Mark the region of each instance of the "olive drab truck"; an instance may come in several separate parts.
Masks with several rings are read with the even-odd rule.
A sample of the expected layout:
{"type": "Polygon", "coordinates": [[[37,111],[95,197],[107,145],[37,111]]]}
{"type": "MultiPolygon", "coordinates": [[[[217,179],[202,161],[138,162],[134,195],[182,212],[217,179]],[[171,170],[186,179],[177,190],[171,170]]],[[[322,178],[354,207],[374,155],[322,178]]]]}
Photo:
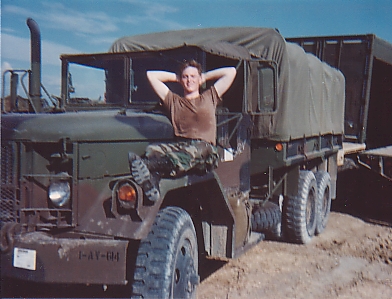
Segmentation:
{"type": "Polygon", "coordinates": [[[43,283],[92,284],[129,286],[129,296],[137,298],[191,298],[196,296],[200,268],[206,258],[233,259],[266,237],[297,243],[306,243],[323,231],[327,223],[331,202],[336,195],[336,184],[338,151],[343,148],[345,81],[341,72],[329,66],[294,43],[287,42],[275,29],[255,28],[214,28],[165,32],[127,37],[115,41],[107,53],[61,55],[61,96],[45,96],[41,94],[39,32],[38,26],[32,19],[28,19],[32,40],[32,67],[20,77],[16,71],[10,70],[4,73],[4,82],[10,82],[10,96],[2,96],[1,199],[1,276],[43,283]],[[159,100],[148,83],[146,70],[159,69],[175,72],[182,60],[198,60],[206,71],[224,66],[236,66],[237,76],[217,110],[217,141],[220,157],[219,166],[213,171],[160,181],[161,200],[151,203],[129,173],[128,151],[143,155],[147,145],[154,142],[169,142],[174,140],[172,125],[160,107],[159,100]],[[31,85],[24,96],[18,93],[20,80],[22,86],[31,85]]]}
{"type": "MultiPolygon", "coordinates": [[[[330,65],[342,71],[346,80],[345,123],[345,136],[342,149],[338,155],[339,170],[349,170],[345,172],[339,172],[340,182],[345,190],[344,184],[355,182],[355,186],[350,195],[353,199],[353,205],[361,205],[360,199],[364,200],[366,210],[373,207],[380,213],[380,208],[392,207],[390,191],[392,186],[392,50],[392,44],[372,34],[360,35],[290,38],[289,41],[297,43],[305,49],[330,65]]],[[[342,197],[348,197],[343,191],[342,197]]]]}

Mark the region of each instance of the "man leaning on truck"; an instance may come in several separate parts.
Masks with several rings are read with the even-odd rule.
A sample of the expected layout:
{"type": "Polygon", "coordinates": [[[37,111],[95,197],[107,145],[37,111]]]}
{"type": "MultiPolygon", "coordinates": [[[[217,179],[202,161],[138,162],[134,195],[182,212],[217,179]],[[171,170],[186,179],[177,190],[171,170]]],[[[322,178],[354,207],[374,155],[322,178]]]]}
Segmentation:
{"type": "Polygon", "coordinates": [[[216,146],[216,122],[215,111],[218,104],[222,101],[221,97],[230,87],[236,75],[236,69],[232,67],[226,67],[215,69],[202,74],[202,66],[194,60],[183,62],[178,75],[170,72],[155,70],[147,71],[147,77],[153,89],[160,99],[173,125],[176,141],[171,143],[152,144],[147,147],[144,156],[140,157],[132,152],[129,153],[129,162],[132,175],[136,182],[141,185],[147,197],[152,201],[156,201],[160,199],[158,184],[160,177],[179,177],[192,170],[201,173],[214,169],[218,162],[218,154],[216,146]],[[169,82],[179,82],[183,88],[183,96],[173,93],[165,83],[169,82]],[[215,80],[214,85],[200,94],[200,85],[209,80],[215,80]]]}

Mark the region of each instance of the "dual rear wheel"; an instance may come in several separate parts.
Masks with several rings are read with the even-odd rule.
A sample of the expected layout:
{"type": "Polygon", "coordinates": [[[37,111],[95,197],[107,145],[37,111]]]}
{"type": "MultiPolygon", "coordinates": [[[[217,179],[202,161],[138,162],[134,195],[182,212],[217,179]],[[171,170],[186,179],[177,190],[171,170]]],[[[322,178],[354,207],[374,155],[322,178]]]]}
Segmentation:
{"type": "Polygon", "coordinates": [[[310,171],[300,171],[298,183],[298,196],[285,198],[283,205],[282,222],[282,232],[284,238],[291,242],[305,244],[310,242],[314,235],[319,234],[325,229],[330,212],[331,202],[331,180],[327,171],[319,171],[315,174],[310,171]]]}

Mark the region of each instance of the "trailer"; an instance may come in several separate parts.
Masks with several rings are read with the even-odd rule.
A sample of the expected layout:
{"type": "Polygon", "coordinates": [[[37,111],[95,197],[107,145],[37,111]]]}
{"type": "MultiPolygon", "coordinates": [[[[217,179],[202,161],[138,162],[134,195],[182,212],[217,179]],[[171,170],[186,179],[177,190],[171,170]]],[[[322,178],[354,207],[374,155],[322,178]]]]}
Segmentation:
{"type": "Polygon", "coordinates": [[[287,40],[298,44],[304,48],[306,52],[312,53],[330,65],[342,71],[346,79],[345,130],[343,148],[339,155],[339,163],[342,167],[346,159],[346,165],[352,165],[352,161],[356,166],[368,169],[379,174],[380,178],[392,182],[392,120],[390,116],[392,112],[392,44],[372,34],[361,35],[287,38],[287,40]]]}

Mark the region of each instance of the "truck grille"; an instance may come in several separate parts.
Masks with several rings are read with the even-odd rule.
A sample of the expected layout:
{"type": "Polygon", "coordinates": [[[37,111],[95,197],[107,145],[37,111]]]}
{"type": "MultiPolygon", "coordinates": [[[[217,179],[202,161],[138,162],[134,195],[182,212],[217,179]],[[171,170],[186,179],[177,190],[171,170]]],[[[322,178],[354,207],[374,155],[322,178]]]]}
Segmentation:
{"type": "Polygon", "coordinates": [[[0,211],[0,220],[1,226],[8,222],[15,222],[16,220],[17,189],[17,185],[15,181],[15,167],[16,163],[15,150],[15,145],[9,142],[2,141],[1,154],[1,188],[0,211]]]}

